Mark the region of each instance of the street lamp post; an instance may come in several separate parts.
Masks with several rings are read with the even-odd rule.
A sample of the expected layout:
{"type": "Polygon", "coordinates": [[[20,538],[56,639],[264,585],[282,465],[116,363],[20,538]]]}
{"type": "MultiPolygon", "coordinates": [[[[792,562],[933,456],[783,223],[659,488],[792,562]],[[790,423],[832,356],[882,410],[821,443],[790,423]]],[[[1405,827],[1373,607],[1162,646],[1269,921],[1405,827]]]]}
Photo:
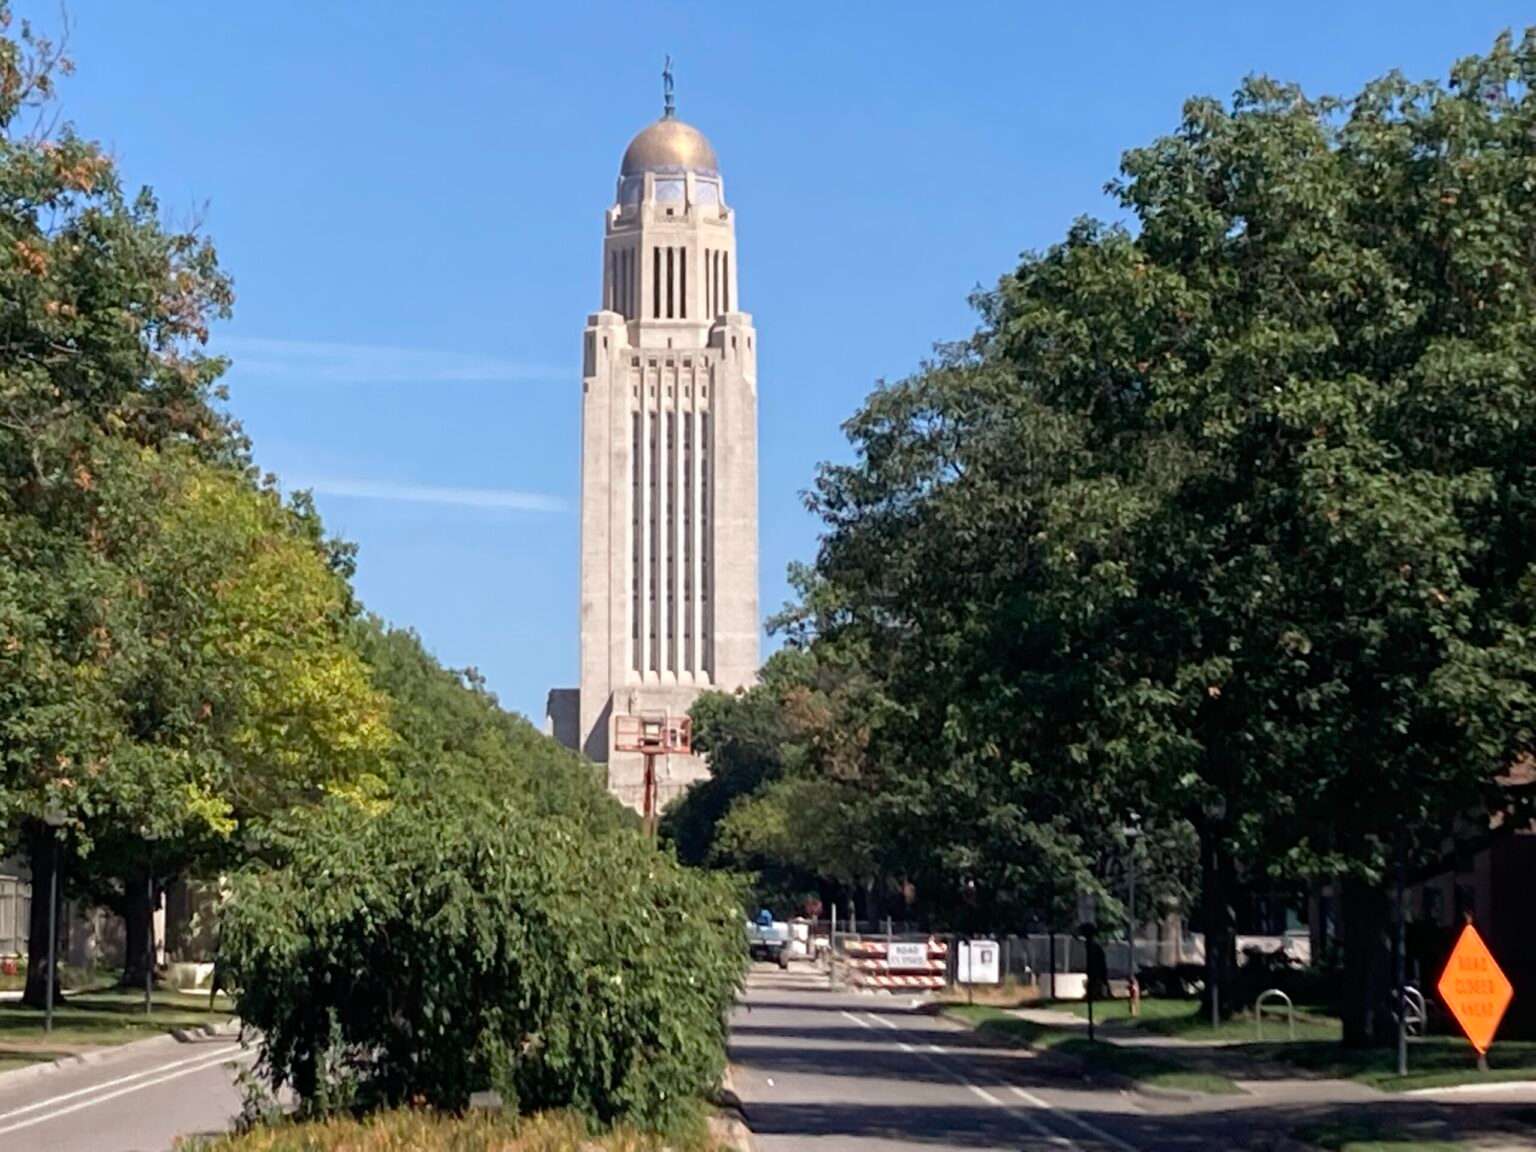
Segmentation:
{"type": "Polygon", "coordinates": [[[153,1006],[152,1002],[155,959],[154,910],[154,871],[152,853],[157,834],[146,828],[141,835],[145,842],[146,890],[145,952],[144,956],[145,968],[144,1006],[146,1016],[152,1015],[153,1006]]]}
{"type": "Polygon", "coordinates": [[[1395,867],[1395,904],[1396,908],[1395,959],[1397,1034],[1397,1074],[1405,1077],[1408,1073],[1406,971],[1406,942],[1404,896],[1405,874],[1403,851],[1400,843],[1397,848],[1395,867]]]}
{"type": "Polygon", "coordinates": [[[1128,955],[1128,993],[1130,1000],[1130,1014],[1139,1015],[1139,985],[1137,973],[1136,942],[1136,847],[1141,830],[1138,813],[1131,812],[1130,823],[1125,826],[1123,831],[1128,843],[1128,902],[1126,915],[1128,955]]]}
{"type": "Polygon", "coordinates": [[[44,813],[44,821],[51,831],[51,857],[48,902],[48,943],[47,966],[45,974],[45,1034],[51,1034],[54,1006],[56,967],[58,878],[60,862],[59,831],[66,822],[65,814],[57,807],[49,806],[44,813]]]}
{"type": "Polygon", "coordinates": [[[1217,954],[1214,943],[1218,935],[1225,938],[1225,922],[1221,934],[1216,931],[1218,917],[1224,922],[1226,917],[1225,898],[1222,882],[1220,848],[1227,812],[1226,796],[1219,793],[1207,800],[1204,806],[1206,821],[1204,832],[1209,880],[1207,894],[1211,906],[1206,911],[1205,951],[1210,1001],[1210,1015],[1213,1029],[1219,1029],[1221,1021],[1220,1008],[1220,982],[1225,956],[1217,954]]]}

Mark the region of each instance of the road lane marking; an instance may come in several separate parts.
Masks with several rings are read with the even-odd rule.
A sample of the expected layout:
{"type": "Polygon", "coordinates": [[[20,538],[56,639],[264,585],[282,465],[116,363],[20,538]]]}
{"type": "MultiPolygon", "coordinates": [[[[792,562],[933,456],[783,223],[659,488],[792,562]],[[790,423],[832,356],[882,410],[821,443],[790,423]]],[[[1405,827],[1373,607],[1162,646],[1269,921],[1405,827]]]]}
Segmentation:
{"type": "Polygon", "coordinates": [[[1062,1117],[1096,1138],[1124,1152],[1140,1152],[1134,1146],[1078,1116],[1074,1111],[1054,1106],[1042,1098],[1016,1085],[1009,1085],[1010,1090],[1013,1094],[1035,1106],[1046,1110],[1062,1117]]]}
{"type": "MultiPolygon", "coordinates": [[[[124,1084],[163,1072],[207,1059],[210,1054],[205,1051],[196,1055],[146,1069],[139,1072],[109,1080],[55,1096],[0,1114],[0,1122],[43,1108],[124,1084]]],[[[232,1045],[227,1050],[234,1053],[238,1048],[232,1045]]]]}
{"type": "MultiPolygon", "coordinates": [[[[1135,1146],[1082,1118],[1070,1109],[1058,1107],[1017,1085],[1007,1084],[1007,1088],[1013,1095],[1036,1108],[1060,1117],[1088,1134],[1122,1152],[1141,1152],[1135,1146]]],[[[1052,1132],[1027,1113],[1022,1112],[975,1085],[963,1076],[949,1069],[944,1069],[948,1075],[964,1084],[979,1096],[1026,1120],[1041,1135],[1056,1144],[1076,1148],[1076,1143],[1069,1138],[1052,1132]]],[[[902,1031],[901,1026],[873,1013],[868,1013],[871,1019],[893,1030],[902,1031]]],[[[938,1045],[928,1044],[928,1051],[941,1055],[952,1056],[957,1054],[938,1045]]],[[[936,1061],[930,1061],[936,1066],[943,1067],[936,1061]]]]}
{"type": "MultiPolygon", "coordinates": [[[[1051,1144],[1067,1148],[1075,1152],[1082,1152],[1078,1145],[1069,1138],[1052,1131],[1029,1112],[1018,1109],[939,1060],[903,1042],[898,1042],[900,1049],[916,1056],[954,1082],[964,1087],[986,1103],[1022,1120],[1040,1137],[1051,1144]]],[[[873,1013],[865,1013],[873,1020],[894,1031],[903,1032],[903,1028],[873,1013]]],[[[948,1051],[930,1043],[928,1049],[949,1056],[948,1051]]],[[[845,1012],[849,1016],[863,1027],[871,1029],[871,1025],[845,1012]]]]}
{"type": "Polygon", "coordinates": [[[965,1081],[966,1086],[976,1095],[990,1105],[1005,1107],[1004,1102],[983,1088],[969,1081],[965,1081]]]}
{"type": "Polygon", "coordinates": [[[257,1053],[253,1050],[236,1050],[221,1054],[194,1066],[181,1068],[175,1071],[92,1098],[0,1128],[0,1136],[63,1117],[154,1086],[227,1063],[241,1062],[254,1058],[257,1053]]]}

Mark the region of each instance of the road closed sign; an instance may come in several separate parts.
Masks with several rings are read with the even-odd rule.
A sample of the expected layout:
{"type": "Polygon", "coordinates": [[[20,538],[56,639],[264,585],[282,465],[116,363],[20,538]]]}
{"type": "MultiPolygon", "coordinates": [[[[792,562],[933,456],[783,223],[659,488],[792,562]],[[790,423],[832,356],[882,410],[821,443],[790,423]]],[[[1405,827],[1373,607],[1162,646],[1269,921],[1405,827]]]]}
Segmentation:
{"type": "Polygon", "coordinates": [[[1437,986],[1442,1002],[1456,1020],[1480,1056],[1488,1051],[1501,1020],[1513,996],[1513,988],[1475,928],[1469,923],[1460,936],[1437,986]]]}
{"type": "Polygon", "coordinates": [[[887,956],[888,968],[893,971],[925,971],[929,968],[928,945],[923,942],[893,942],[889,945],[887,956]]]}

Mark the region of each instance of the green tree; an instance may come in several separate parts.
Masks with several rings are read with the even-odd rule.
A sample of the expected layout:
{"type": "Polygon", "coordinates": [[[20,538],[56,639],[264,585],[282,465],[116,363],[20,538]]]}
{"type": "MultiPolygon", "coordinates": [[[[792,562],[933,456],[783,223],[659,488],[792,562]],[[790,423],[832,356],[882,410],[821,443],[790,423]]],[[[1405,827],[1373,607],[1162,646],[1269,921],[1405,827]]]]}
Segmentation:
{"type": "MultiPolygon", "coordinates": [[[[304,517],[236,471],[198,461],[185,451],[118,444],[97,450],[86,531],[50,537],[65,552],[57,566],[34,554],[22,585],[39,596],[19,605],[18,618],[45,622],[63,610],[94,621],[59,698],[39,705],[18,698],[8,715],[18,731],[56,716],[66,725],[85,711],[94,722],[51,762],[12,771],[6,781],[13,809],[22,815],[56,808],[70,829],[72,882],[122,912],[128,925],[128,980],[140,982],[150,913],[149,887],[191,867],[226,863],[238,838],[275,813],[338,791],[361,801],[383,793],[391,736],[386,702],[350,641],[351,597],[344,581],[315,543],[304,517]],[[84,596],[60,601],[49,572],[85,574],[84,596]]],[[[15,688],[48,687],[52,668],[64,662],[54,633],[19,637],[12,650],[15,688]]],[[[46,948],[39,926],[33,950],[46,948]]]]}
{"type": "Polygon", "coordinates": [[[1128,154],[1113,190],[1138,230],[1082,222],[981,299],[983,329],[910,380],[876,393],[848,425],[857,460],[822,470],[811,503],[828,527],[817,565],[826,611],[816,635],[862,646],[894,703],[880,759],[909,798],[908,844],[934,843],[942,870],[1025,892],[1051,876],[1082,886],[1127,811],[1201,832],[1204,915],[1216,983],[1231,977],[1230,900],[1239,881],[1339,879],[1348,895],[1349,1040],[1363,1043],[1380,1027],[1386,870],[1435,860],[1468,813],[1487,820],[1510,805],[1502,774],[1531,749],[1533,708],[1532,402],[1536,138],[1536,36],[1457,64],[1449,87],[1386,76],[1351,100],[1309,99],[1294,87],[1254,78],[1231,104],[1191,100],[1177,133],[1128,154]]]}
{"type": "MultiPolygon", "coordinates": [[[[239,465],[244,444],[211,402],[222,362],[201,353],[211,320],[226,313],[232,293],[210,246],[194,231],[165,228],[151,194],[126,195],[106,154],[67,127],[49,134],[31,126],[48,122],[56,77],[69,69],[61,51],[22,22],[14,35],[0,35],[0,298],[7,303],[0,321],[0,637],[7,682],[0,704],[0,828],[18,828],[32,858],[35,882],[46,891],[52,854],[40,815],[52,796],[98,771],[121,737],[121,686],[110,670],[133,598],[120,572],[102,552],[96,479],[119,445],[155,448],[175,445],[212,463],[239,465]]],[[[11,26],[9,8],[0,4],[0,23],[11,26]]],[[[34,923],[34,952],[44,930],[34,923]]]]}

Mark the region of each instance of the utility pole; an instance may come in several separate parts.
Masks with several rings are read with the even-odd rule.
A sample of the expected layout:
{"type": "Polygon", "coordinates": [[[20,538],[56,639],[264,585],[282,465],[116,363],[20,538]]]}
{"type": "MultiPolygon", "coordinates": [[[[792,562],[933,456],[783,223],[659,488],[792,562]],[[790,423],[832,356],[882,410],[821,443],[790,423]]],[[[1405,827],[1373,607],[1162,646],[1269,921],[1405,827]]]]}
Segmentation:
{"type": "Polygon", "coordinates": [[[1396,930],[1395,952],[1396,957],[1397,1068],[1399,1077],[1408,1075],[1407,1045],[1407,1022],[1406,1018],[1407,1002],[1405,981],[1406,963],[1406,943],[1404,897],[1405,878],[1404,873],[1404,855],[1399,837],[1395,872],[1396,930]]]}
{"type": "Polygon", "coordinates": [[[51,861],[48,900],[48,940],[47,969],[45,973],[45,1034],[51,1034],[53,1021],[57,966],[56,954],[57,942],[58,875],[60,866],[60,832],[65,822],[65,816],[61,810],[50,806],[44,812],[44,823],[49,829],[51,844],[51,861]]]}
{"type": "Polygon", "coordinates": [[[1125,826],[1124,833],[1128,843],[1128,899],[1126,919],[1126,930],[1128,954],[1128,990],[1130,1015],[1139,1015],[1139,985],[1137,971],[1136,946],[1136,847],[1141,831],[1138,813],[1131,812],[1130,823],[1125,826]]]}

